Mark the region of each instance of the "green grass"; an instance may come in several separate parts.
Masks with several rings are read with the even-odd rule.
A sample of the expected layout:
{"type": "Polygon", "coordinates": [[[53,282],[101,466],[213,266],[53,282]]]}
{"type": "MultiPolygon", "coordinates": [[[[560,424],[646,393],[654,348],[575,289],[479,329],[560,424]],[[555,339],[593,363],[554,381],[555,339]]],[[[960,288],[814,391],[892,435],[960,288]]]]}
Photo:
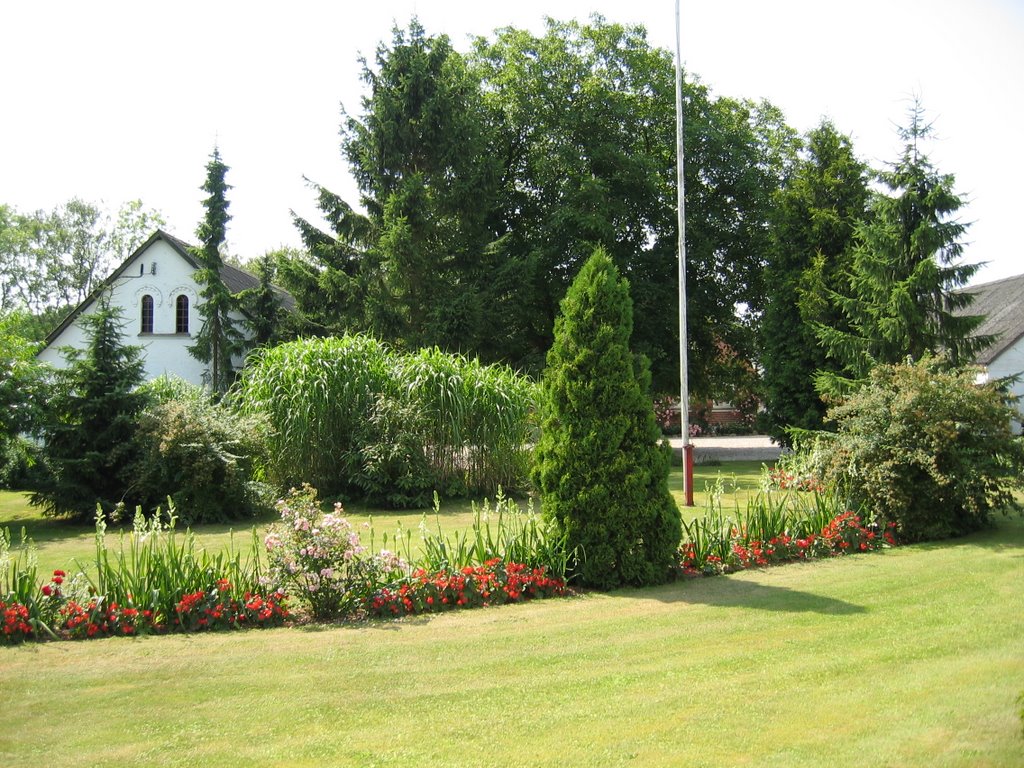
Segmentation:
{"type": "Polygon", "coordinates": [[[386,623],[33,645],[0,649],[1,763],[76,766],[124,765],[459,766],[1008,766],[1024,765],[1024,747],[1015,700],[1024,688],[1024,521],[1000,518],[998,529],[960,540],[667,585],[386,623]]]}
{"type": "MultiPolygon", "coordinates": [[[[94,528],[90,525],[70,525],[63,521],[45,518],[35,509],[28,506],[27,495],[0,490],[0,526],[9,526],[14,542],[19,541],[22,527],[37,545],[40,575],[47,575],[58,567],[69,571],[75,558],[84,563],[94,553],[94,528]]],[[[399,528],[413,532],[412,542],[415,546],[419,540],[418,529],[425,513],[432,530],[439,523],[443,531],[448,533],[470,529],[474,518],[471,502],[464,500],[442,502],[438,520],[434,519],[432,510],[395,511],[372,508],[361,504],[346,504],[345,509],[348,518],[364,536],[365,543],[369,543],[361,524],[372,521],[376,542],[380,547],[383,534],[392,537],[399,528]]],[[[726,492],[723,503],[727,511],[736,502],[745,507],[747,497],[756,494],[760,482],[761,462],[728,462],[719,466],[697,465],[694,476],[695,507],[683,507],[682,470],[673,468],[670,478],[670,489],[685,519],[689,520],[701,514],[708,496],[707,488],[720,477],[726,492]]],[[[226,549],[234,529],[236,545],[247,545],[250,526],[208,525],[195,527],[200,544],[211,549],[226,549]]],[[[262,531],[277,517],[272,514],[253,523],[262,531]]],[[[116,536],[117,528],[111,525],[107,535],[116,536]]]]}

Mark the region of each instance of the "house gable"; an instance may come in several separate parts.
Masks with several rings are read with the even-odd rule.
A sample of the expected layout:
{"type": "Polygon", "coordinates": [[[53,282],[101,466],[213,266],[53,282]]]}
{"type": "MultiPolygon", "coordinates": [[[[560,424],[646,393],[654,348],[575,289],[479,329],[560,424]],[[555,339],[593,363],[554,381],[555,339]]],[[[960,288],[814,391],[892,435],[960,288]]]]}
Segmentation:
{"type": "MultiPolygon", "coordinates": [[[[163,231],[158,230],[102,282],[96,290],[67,316],[47,338],[37,358],[58,368],[66,367],[67,363],[62,351],[64,347],[85,349],[86,337],[79,319],[96,311],[100,296],[109,292],[111,306],[122,311],[122,344],[142,347],[146,381],[166,374],[176,376],[198,385],[202,384],[206,366],[187,352],[203,321],[197,310],[201,288],[194,278],[200,266],[187,244],[163,231]]],[[[259,285],[259,280],[250,273],[225,265],[221,276],[233,294],[259,285]]],[[[245,333],[244,318],[237,314],[238,327],[245,333]]],[[[282,298],[290,296],[281,292],[282,298]]]]}
{"type": "MultiPolygon", "coordinates": [[[[967,288],[963,291],[975,297],[971,305],[963,311],[971,314],[982,315],[986,318],[975,332],[980,335],[994,335],[997,341],[978,355],[976,362],[984,367],[988,379],[1004,379],[1024,374],[1024,274],[967,288]]],[[[1024,377],[1010,384],[1010,392],[1020,398],[1017,403],[1018,410],[1024,413],[1024,377]]]]}
{"type": "Polygon", "coordinates": [[[962,291],[973,296],[975,300],[964,311],[973,315],[982,315],[985,319],[976,331],[977,335],[992,335],[996,337],[996,342],[978,355],[977,362],[987,366],[1024,338],[1024,275],[1017,276],[966,288],[962,291]]]}

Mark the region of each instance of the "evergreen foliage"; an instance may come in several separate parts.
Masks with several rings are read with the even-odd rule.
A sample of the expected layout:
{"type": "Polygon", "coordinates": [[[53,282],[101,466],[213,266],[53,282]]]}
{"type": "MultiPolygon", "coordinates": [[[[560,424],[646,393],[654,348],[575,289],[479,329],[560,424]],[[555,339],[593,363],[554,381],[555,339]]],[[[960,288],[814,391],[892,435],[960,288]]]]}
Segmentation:
{"type": "Polygon", "coordinates": [[[937,172],[919,146],[932,132],[916,99],[909,111],[909,125],[898,130],[905,147],[899,160],[878,176],[891,194],[876,194],[871,201],[867,217],[856,226],[847,288],[828,291],[829,298],[842,314],[843,324],[815,323],[816,332],[829,355],[843,366],[845,378],[825,373],[818,377],[818,387],[835,393],[853,381],[862,381],[874,365],[921,359],[928,353],[944,353],[952,366],[968,362],[993,339],[972,335],[983,318],[963,313],[973,299],[970,293],[956,291],[976,273],[980,265],[959,263],[963,250],[962,239],[968,225],[952,218],[964,203],[953,190],[954,176],[937,172]]]}
{"type": "Polygon", "coordinates": [[[819,429],[823,426],[826,407],[813,383],[818,370],[836,370],[837,364],[828,358],[819,343],[813,323],[840,328],[842,317],[827,301],[826,291],[839,289],[849,260],[848,251],[856,224],[864,215],[867,202],[867,166],[855,157],[850,139],[838,132],[830,122],[824,121],[806,136],[804,150],[784,188],[778,193],[771,261],[765,277],[767,299],[760,327],[766,421],[770,434],[781,443],[789,445],[788,427],[819,429]]]}
{"type": "Polygon", "coordinates": [[[241,292],[236,298],[246,317],[246,323],[253,335],[247,344],[257,347],[269,345],[279,340],[283,312],[278,295],[273,286],[273,282],[276,271],[276,258],[274,252],[269,252],[255,262],[255,272],[260,281],[258,286],[241,292]]]}
{"type": "Polygon", "coordinates": [[[197,228],[197,235],[202,245],[193,251],[201,266],[195,273],[196,283],[204,287],[200,290],[201,301],[196,308],[204,320],[193,344],[188,348],[191,355],[208,366],[206,378],[213,393],[224,394],[233,380],[233,356],[240,353],[243,347],[243,336],[235,326],[231,312],[237,308],[237,302],[223,281],[221,274],[223,263],[220,252],[226,237],[226,229],[230,216],[227,211],[229,204],[226,194],[230,186],[224,181],[228,168],[221,160],[219,149],[215,148],[207,165],[207,177],[201,189],[210,195],[202,203],[207,212],[197,228]]]}
{"type": "MultiPolygon", "coordinates": [[[[325,228],[294,216],[308,253],[281,258],[279,279],[298,301],[301,335],[367,331],[399,347],[438,346],[539,374],[543,368],[561,298],[595,246],[603,247],[634,287],[636,310],[633,345],[649,358],[657,391],[674,391],[679,382],[676,270],[677,239],[673,64],[671,54],[650,44],[642,27],[613,24],[595,16],[589,23],[548,21],[542,34],[507,27],[474,42],[472,50],[462,57],[444,36],[429,36],[416,21],[377,49],[376,59],[362,71],[369,90],[359,114],[345,118],[342,147],[357,179],[365,215],[327,189],[314,185],[325,228]]],[[[752,320],[761,306],[772,201],[795,151],[795,135],[772,105],[717,97],[692,77],[684,85],[686,107],[688,254],[691,390],[707,397],[722,379],[718,348],[723,342],[743,360],[754,360],[752,320]],[[735,308],[743,303],[756,311],[740,318],[735,308]]]]}
{"type": "Polygon", "coordinates": [[[490,359],[500,356],[502,330],[491,310],[499,266],[492,251],[494,199],[500,175],[499,159],[490,149],[479,82],[445,36],[430,36],[414,18],[407,31],[396,28],[390,45],[379,45],[373,68],[364,60],[362,76],[369,88],[360,117],[345,116],[342,147],[358,184],[365,217],[330,191],[316,185],[319,206],[334,233],[328,234],[299,216],[294,218],[309,252],[309,260],[289,259],[282,271],[282,283],[294,292],[309,319],[311,332],[368,331],[379,337],[414,348],[434,346],[471,351],[490,359]],[[320,292],[316,299],[324,309],[309,306],[314,285],[320,292]]]}
{"type": "Polygon", "coordinates": [[[132,483],[129,470],[136,458],[134,435],[137,417],[146,403],[146,396],[136,389],[144,377],[140,348],[121,344],[121,314],[104,299],[98,303],[96,311],[81,318],[87,341],[85,350],[65,349],[68,368],[59,372],[58,385],[49,404],[44,431],[44,457],[51,475],[31,497],[31,504],[42,506],[46,514],[65,516],[80,522],[92,520],[99,504],[108,515],[122,501],[131,507],[136,501],[126,494],[132,483]]]}
{"type": "Polygon", "coordinates": [[[667,487],[671,449],[661,443],[648,390],[650,379],[646,361],[631,354],[632,308],[627,280],[621,278],[609,255],[598,249],[582,268],[563,301],[542,385],[540,434],[533,477],[539,489],[543,514],[554,521],[567,538],[567,547],[578,552],[577,575],[584,584],[606,589],[628,584],[641,586],[666,580],[681,537],[681,518],[667,487]]]}

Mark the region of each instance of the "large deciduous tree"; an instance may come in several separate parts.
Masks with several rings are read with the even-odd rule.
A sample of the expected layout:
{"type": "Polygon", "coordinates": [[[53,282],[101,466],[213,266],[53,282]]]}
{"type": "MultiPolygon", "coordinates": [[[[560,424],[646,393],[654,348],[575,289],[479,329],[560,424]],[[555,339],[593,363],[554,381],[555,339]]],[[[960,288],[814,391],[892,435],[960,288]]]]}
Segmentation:
{"type": "Polygon", "coordinates": [[[202,300],[197,307],[203,321],[194,344],[188,348],[191,355],[208,366],[206,380],[212,392],[219,395],[225,392],[233,381],[233,356],[241,352],[243,347],[243,337],[230,314],[237,308],[237,302],[224,282],[221,274],[223,265],[221,252],[226,236],[226,228],[229,221],[227,191],[231,187],[224,182],[228,168],[221,160],[219,149],[215,148],[207,165],[207,177],[201,189],[209,195],[203,202],[206,212],[196,231],[201,244],[193,252],[201,264],[195,275],[196,282],[201,285],[200,296],[202,300]]]}
{"type": "Polygon", "coordinates": [[[164,221],[159,213],[145,208],[139,200],[127,202],[113,215],[99,205],[75,198],[49,211],[37,211],[24,215],[11,206],[0,204],[0,310],[19,308],[26,309],[42,320],[32,330],[33,337],[41,338],[55,319],[90,295],[114,267],[130,255],[164,221]]]}
{"type": "Polygon", "coordinates": [[[535,481],[541,492],[542,510],[566,536],[567,547],[578,556],[577,573],[584,584],[610,589],[624,584],[645,585],[666,580],[681,537],[680,514],[668,489],[670,448],[659,443],[660,431],[656,423],[648,390],[650,378],[646,360],[633,354],[629,348],[633,314],[629,287],[608,255],[598,249],[585,264],[564,298],[543,380],[541,399],[541,435],[536,454],[535,481]]]}
{"type": "MultiPolygon", "coordinates": [[[[677,250],[674,95],[674,69],[670,53],[650,46],[642,27],[621,26],[596,17],[589,23],[550,21],[543,35],[507,27],[476,41],[466,58],[453,51],[447,37],[429,37],[416,22],[378,49],[374,67],[363,67],[369,90],[360,116],[346,119],[342,148],[359,183],[365,216],[330,191],[317,186],[318,204],[330,232],[296,216],[309,255],[282,260],[278,277],[296,297],[309,332],[362,329],[409,345],[438,344],[540,372],[562,296],[595,246],[603,247],[635,289],[635,347],[650,358],[656,388],[672,392],[678,383],[677,250]]],[[[691,389],[710,396],[721,343],[748,360],[752,355],[750,320],[758,312],[768,245],[768,212],[794,149],[794,135],[771,105],[717,98],[696,81],[686,83],[687,186],[691,389]],[[745,317],[736,311],[739,304],[753,309],[745,317]]]]}
{"type": "Polygon", "coordinates": [[[819,343],[812,323],[841,327],[843,318],[826,299],[826,290],[839,290],[848,261],[848,251],[856,224],[864,215],[868,197],[867,166],[855,157],[850,139],[837,131],[830,121],[824,121],[806,136],[803,151],[783,189],[778,193],[770,262],[765,274],[766,300],[760,326],[760,341],[764,402],[771,435],[786,444],[790,440],[785,428],[821,429],[826,408],[813,382],[817,371],[835,369],[836,364],[828,358],[819,343]]]}
{"type": "Polygon", "coordinates": [[[954,175],[938,173],[920,146],[932,131],[917,99],[909,109],[909,124],[898,131],[904,146],[901,157],[878,177],[889,192],[873,195],[867,216],[856,226],[847,288],[830,291],[828,295],[843,316],[844,324],[816,323],[816,330],[829,355],[843,366],[845,376],[820,375],[819,386],[834,391],[851,382],[865,379],[872,366],[921,359],[928,353],[943,353],[952,365],[970,361],[976,352],[991,343],[991,339],[973,334],[983,318],[964,312],[974,298],[967,292],[957,292],[977,270],[980,265],[961,263],[962,239],[968,225],[955,218],[964,201],[954,190],[954,175]]]}
{"type": "MultiPolygon", "coordinates": [[[[609,23],[596,16],[588,23],[550,21],[541,37],[519,29],[500,29],[491,40],[477,40],[473,55],[498,132],[505,171],[501,202],[500,248],[519,286],[507,315],[514,331],[512,355],[537,369],[551,343],[554,320],[567,286],[596,245],[605,249],[632,287],[636,305],[634,345],[651,359],[656,388],[672,392],[678,384],[677,251],[674,92],[674,69],[670,53],[650,46],[643,28],[609,23]]],[[[755,305],[767,246],[767,219],[773,189],[777,188],[793,138],[772,106],[714,97],[698,82],[685,83],[688,292],[691,376],[694,391],[708,394],[720,342],[749,355],[749,334],[735,311],[738,304],[755,305]]]]}

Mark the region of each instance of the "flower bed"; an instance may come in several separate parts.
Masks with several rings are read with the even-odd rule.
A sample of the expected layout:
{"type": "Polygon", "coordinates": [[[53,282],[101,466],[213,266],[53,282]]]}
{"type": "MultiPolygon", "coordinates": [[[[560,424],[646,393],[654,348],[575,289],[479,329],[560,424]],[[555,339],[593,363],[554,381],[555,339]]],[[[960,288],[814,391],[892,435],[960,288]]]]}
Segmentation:
{"type": "MultiPolygon", "coordinates": [[[[73,639],[270,627],[309,620],[389,618],[503,604],[564,595],[569,591],[564,575],[569,558],[558,538],[528,515],[520,521],[515,503],[499,503],[496,532],[478,518],[471,535],[448,540],[439,534],[425,534],[424,551],[411,566],[411,551],[403,558],[391,552],[364,547],[338,505],[328,514],[321,509],[314,489],[306,486],[279,503],[280,520],[259,543],[254,535],[247,563],[240,552],[211,556],[198,548],[191,532],[176,536],[172,522],[164,528],[156,521],[137,520],[133,532],[111,551],[105,541],[103,523],[97,522],[96,579],[81,574],[68,581],[65,571],[55,570],[48,584],[38,585],[31,548],[24,544],[16,558],[10,557],[9,532],[0,533],[0,645],[32,640],[73,639]],[[257,548],[266,547],[270,570],[262,572],[257,548]]],[[[750,568],[874,550],[896,545],[895,524],[879,525],[843,508],[837,497],[818,493],[781,497],[761,496],[728,517],[713,504],[705,517],[684,524],[685,538],[679,553],[678,573],[685,576],[714,575],[750,568]]]]}
{"type": "Polygon", "coordinates": [[[750,568],[871,551],[886,547],[896,546],[895,522],[884,526],[864,522],[860,516],[851,511],[845,511],[827,522],[818,533],[811,533],[801,536],[782,532],[765,540],[751,537],[744,527],[731,527],[727,536],[710,553],[706,547],[702,558],[700,548],[692,541],[684,542],[680,550],[680,571],[687,576],[714,575],[750,568]]]}
{"type": "Polygon", "coordinates": [[[61,589],[66,572],[56,570],[49,584],[41,586],[39,599],[30,601],[28,605],[16,602],[0,602],[0,613],[4,617],[0,642],[11,644],[33,639],[79,639],[241,628],[281,626],[290,618],[283,593],[273,592],[267,595],[244,594],[241,600],[233,598],[231,584],[224,579],[219,579],[213,588],[186,594],[178,602],[172,616],[145,608],[139,609],[131,602],[124,606],[101,596],[80,600],[65,598],[61,589]]]}
{"type": "Polygon", "coordinates": [[[497,559],[491,559],[481,566],[467,566],[454,573],[444,572],[428,573],[422,569],[415,570],[410,579],[395,587],[385,587],[378,590],[371,596],[367,609],[370,616],[385,617],[435,612],[459,608],[480,607],[564,595],[567,587],[563,579],[549,577],[545,567],[530,568],[524,564],[504,563],[497,559]]]}

